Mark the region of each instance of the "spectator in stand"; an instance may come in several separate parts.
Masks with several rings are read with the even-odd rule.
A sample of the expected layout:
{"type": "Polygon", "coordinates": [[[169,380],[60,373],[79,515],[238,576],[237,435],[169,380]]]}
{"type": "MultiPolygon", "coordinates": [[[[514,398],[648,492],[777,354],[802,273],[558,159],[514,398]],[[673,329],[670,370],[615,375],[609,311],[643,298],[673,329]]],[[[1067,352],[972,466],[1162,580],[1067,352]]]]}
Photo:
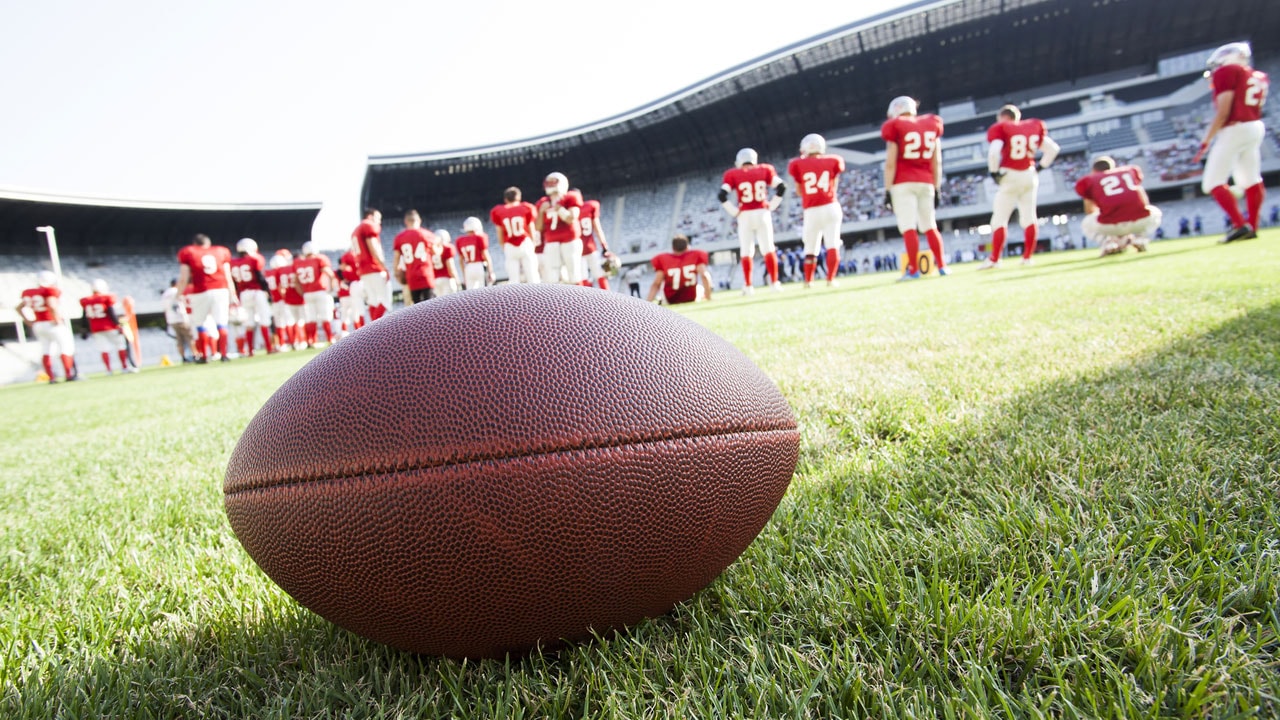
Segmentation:
{"type": "Polygon", "coordinates": [[[1179,218],[1179,237],[1185,237],[1191,235],[1190,221],[1185,215],[1179,218]]]}
{"type": "Polygon", "coordinates": [[[1199,235],[1203,234],[1203,225],[1201,216],[1199,214],[1195,214],[1193,222],[1193,231],[1195,235],[1199,235]]]}

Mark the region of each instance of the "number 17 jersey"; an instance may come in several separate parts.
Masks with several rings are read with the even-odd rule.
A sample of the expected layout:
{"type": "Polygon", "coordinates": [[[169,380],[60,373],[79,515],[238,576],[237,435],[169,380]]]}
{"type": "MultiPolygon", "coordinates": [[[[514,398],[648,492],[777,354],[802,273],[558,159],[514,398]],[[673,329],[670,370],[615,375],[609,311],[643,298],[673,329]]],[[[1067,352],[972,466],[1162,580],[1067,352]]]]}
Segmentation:
{"type": "Polygon", "coordinates": [[[804,209],[836,203],[836,193],[839,176],[845,169],[844,159],[837,155],[812,155],[792,159],[788,166],[788,174],[795,182],[804,209]]]}

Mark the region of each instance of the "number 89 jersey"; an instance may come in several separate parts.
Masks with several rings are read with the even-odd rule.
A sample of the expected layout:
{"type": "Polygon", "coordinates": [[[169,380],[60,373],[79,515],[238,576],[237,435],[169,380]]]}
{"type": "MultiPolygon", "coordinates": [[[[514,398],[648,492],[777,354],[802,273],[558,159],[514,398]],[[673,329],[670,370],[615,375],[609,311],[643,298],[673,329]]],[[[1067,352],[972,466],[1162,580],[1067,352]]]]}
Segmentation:
{"type": "Polygon", "coordinates": [[[836,193],[839,176],[845,169],[844,159],[837,155],[812,155],[792,159],[788,166],[788,175],[795,181],[798,193],[802,201],[803,208],[821,207],[836,202],[836,193]]]}
{"type": "Polygon", "coordinates": [[[881,127],[881,137],[887,142],[895,142],[898,148],[896,169],[892,184],[912,182],[934,184],[932,161],[940,150],[940,139],[943,134],[943,120],[935,115],[927,114],[918,116],[905,115],[889,119],[881,127]]]}
{"type": "Polygon", "coordinates": [[[1048,135],[1043,120],[1029,118],[1018,121],[1003,120],[994,124],[987,131],[987,142],[1002,141],[1000,168],[1020,171],[1032,168],[1035,156],[1043,139],[1048,135]]]}
{"type": "Polygon", "coordinates": [[[743,168],[731,168],[723,174],[723,183],[729,190],[737,195],[739,212],[767,208],[774,185],[778,182],[776,170],[772,165],[766,163],[743,168]]]}

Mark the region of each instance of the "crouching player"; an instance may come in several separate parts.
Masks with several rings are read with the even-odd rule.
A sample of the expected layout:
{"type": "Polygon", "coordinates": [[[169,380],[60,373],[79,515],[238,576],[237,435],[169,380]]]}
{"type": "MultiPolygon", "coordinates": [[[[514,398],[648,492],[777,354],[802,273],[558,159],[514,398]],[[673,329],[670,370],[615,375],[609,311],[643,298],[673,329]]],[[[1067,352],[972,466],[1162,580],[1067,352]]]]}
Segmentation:
{"type": "Polygon", "coordinates": [[[82,338],[86,339],[91,332],[100,348],[103,363],[108,374],[112,374],[111,359],[111,351],[115,350],[118,355],[122,370],[127,373],[137,372],[137,368],[133,364],[128,345],[128,341],[115,309],[117,298],[111,293],[105,280],[97,279],[92,282],[92,294],[79,300],[83,310],[82,321],[82,338]]]}
{"type": "Polygon", "coordinates": [[[1117,166],[1110,156],[1101,156],[1094,161],[1091,173],[1081,178],[1075,185],[1075,191],[1084,201],[1086,215],[1081,224],[1084,234],[1099,243],[1102,256],[1118,253],[1131,246],[1140,252],[1146,252],[1148,239],[1160,225],[1162,212],[1150,204],[1142,183],[1143,177],[1140,169],[1133,166],[1117,166]]]}
{"type": "Polygon", "coordinates": [[[710,301],[712,294],[712,281],[707,266],[709,261],[706,251],[689,248],[689,239],[683,235],[676,235],[672,241],[672,252],[658,254],[651,260],[656,273],[648,294],[648,301],[653,302],[661,289],[668,304],[676,304],[693,302],[699,299],[698,285],[700,280],[703,288],[702,299],[710,301]]]}

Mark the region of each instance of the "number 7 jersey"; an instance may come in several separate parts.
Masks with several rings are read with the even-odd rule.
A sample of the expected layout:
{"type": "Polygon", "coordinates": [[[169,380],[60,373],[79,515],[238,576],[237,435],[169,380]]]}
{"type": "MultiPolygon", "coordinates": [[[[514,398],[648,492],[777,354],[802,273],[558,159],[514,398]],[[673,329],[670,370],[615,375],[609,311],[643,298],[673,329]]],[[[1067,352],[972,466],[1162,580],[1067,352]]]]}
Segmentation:
{"type": "Polygon", "coordinates": [[[927,114],[918,116],[904,115],[889,119],[881,127],[881,137],[887,142],[895,142],[898,148],[895,176],[891,184],[913,182],[934,184],[933,160],[940,149],[940,139],[943,134],[943,120],[937,115],[927,114]]]}
{"type": "Polygon", "coordinates": [[[792,159],[788,166],[788,174],[795,182],[804,209],[826,205],[836,202],[837,185],[840,175],[845,169],[844,159],[837,155],[812,155],[792,159]]]}

